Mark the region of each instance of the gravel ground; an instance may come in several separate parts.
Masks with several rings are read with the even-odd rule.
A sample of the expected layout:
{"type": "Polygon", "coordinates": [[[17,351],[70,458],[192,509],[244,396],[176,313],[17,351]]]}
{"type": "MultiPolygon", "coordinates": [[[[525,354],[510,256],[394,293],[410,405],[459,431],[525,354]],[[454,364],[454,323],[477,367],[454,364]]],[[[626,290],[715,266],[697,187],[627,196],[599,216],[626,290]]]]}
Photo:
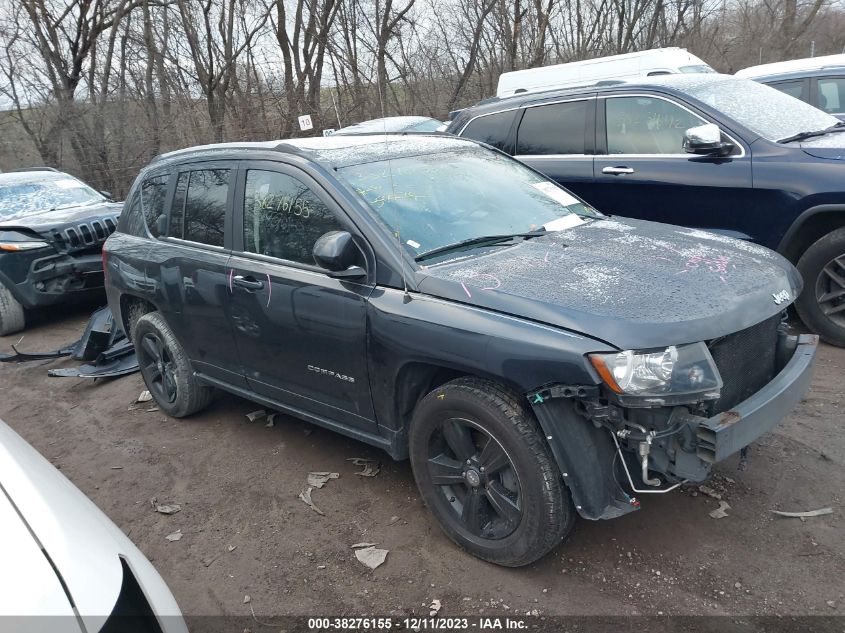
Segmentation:
{"type": "MultiPolygon", "coordinates": [[[[693,488],[643,500],[642,510],[609,522],[580,521],[570,540],[534,565],[517,570],[494,567],[459,551],[441,532],[419,499],[408,462],[395,462],[376,449],[288,417],[278,416],[272,428],[245,418],[257,405],[223,394],[208,410],[187,420],[170,419],[147,404],[131,406],[144,387],[140,374],[98,382],[47,377],[46,369],[77,364],[66,360],[0,366],[0,416],[62,471],[129,535],[161,572],[186,615],[252,616],[299,614],[395,615],[426,614],[433,599],[442,601],[441,615],[483,614],[602,615],[845,615],[845,536],[842,497],[845,486],[845,349],[821,346],[811,392],[779,428],[752,446],[748,469],[738,472],[736,458],[720,465],[710,485],[732,506],[725,519],[710,518],[719,501],[693,488]],[[309,471],[337,471],[341,476],[313,493],[313,501],[326,514],[320,517],[297,498],[309,471]],[[385,564],[372,572],[357,561],[349,545],[367,540],[391,551],[385,564]],[[778,518],[770,510],[807,510],[829,506],[835,514],[805,520],[778,518]],[[354,456],[381,461],[381,472],[371,479],[355,475],[354,456]],[[181,512],[167,517],[152,511],[150,499],[181,504],[181,512]],[[164,538],[180,528],[184,538],[171,543],[164,538]]],[[[22,350],[54,349],[79,337],[91,307],[82,307],[41,316],[25,333],[22,350]]],[[[21,336],[0,337],[0,352],[6,352],[21,336]]]]}

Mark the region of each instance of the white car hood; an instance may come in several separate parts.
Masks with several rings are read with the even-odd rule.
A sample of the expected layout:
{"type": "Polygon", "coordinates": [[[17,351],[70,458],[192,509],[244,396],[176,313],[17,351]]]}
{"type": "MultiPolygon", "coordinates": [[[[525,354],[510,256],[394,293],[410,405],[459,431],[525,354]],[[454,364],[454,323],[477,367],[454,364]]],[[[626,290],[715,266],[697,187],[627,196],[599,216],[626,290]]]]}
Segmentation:
{"type": "MultiPolygon", "coordinates": [[[[124,558],[159,616],[182,616],[174,599],[150,563],[122,532],[82,493],[43,457],[4,423],[0,420],[0,485],[16,508],[28,527],[28,539],[40,543],[63,580],[87,631],[98,631],[112,612],[120,592],[123,575],[120,557],[124,558]]],[[[43,579],[38,567],[18,566],[8,567],[3,563],[0,567],[0,576],[13,576],[7,581],[20,583],[19,591],[26,591],[26,587],[38,585],[43,579]]],[[[41,603],[34,595],[29,601],[8,603],[0,596],[0,617],[6,613],[19,614],[29,605],[28,615],[39,614],[53,603],[51,593],[49,602],[41,603]]],[[[6,540],[2,547],[16,547],[16,543],[6,540]]]]}
{"type": "Polygon", "coordinates": [[[35,538],[3,490],[0,488],[0,522],[3,537],[0,541],[0,569],[4,570],[0,575],[0,617],[6,625],[13,624],[10,629],[23,633],[77,633],[81,631],[68,598],[58,578],[35,538]],[[45,617],[33,618],[23,617],[35,613],[45,617]]]}

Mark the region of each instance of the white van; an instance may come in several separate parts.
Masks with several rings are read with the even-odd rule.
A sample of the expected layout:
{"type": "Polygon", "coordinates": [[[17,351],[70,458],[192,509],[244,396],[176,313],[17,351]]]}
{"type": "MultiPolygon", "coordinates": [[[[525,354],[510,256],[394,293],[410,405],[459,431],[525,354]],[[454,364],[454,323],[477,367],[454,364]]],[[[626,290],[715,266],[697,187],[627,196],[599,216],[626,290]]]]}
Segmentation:
{"type": "Polygon", "coordinates": [[[532,92],[569,86],[580,85],[606,80],[627,79],[652,75],[684,73],[712,73],[717,72],[703,61],[683,48],[668,47],[562,64],[509,72],[500,75],[496,97],[504,97],[523,92],[532,92]]]}

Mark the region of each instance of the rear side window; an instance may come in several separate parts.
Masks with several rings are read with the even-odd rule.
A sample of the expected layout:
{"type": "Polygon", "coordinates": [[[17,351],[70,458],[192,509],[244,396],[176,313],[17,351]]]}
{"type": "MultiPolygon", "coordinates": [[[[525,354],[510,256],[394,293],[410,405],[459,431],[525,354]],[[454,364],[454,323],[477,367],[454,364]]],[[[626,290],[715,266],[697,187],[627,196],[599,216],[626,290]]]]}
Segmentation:
{"type": "Polygon", "coordinates": [[[222,247],[224,243],[224,228],[230,176],[230,169],[208,169],[180,173],[177,182],[171,214],[169,236],[194,242],[222,247]]]}
{"type": "Polygon", "coordinates": [[[309,187],[299,180],[287,174],[260,170],[248,170],[246,181],[244,207],[244,251],[300,263],[314,265],[313,248],[317,239],[325,233],[344,229],[331,210],[309,187]]]}
{"type": "Polygon", "coordinates": [[[585,135],[588,101],[582,100],[527,108],[520,124],[517,137],[517,155],[572,154],[583,154],[585,150],[585,135]]]}
{"type": "Polygon", "coordinates": [[[140,197],[143,214],[148,230],[153,237],[159,237],[162,228],[166,228],[160,225],[165,215],[165,205],[169,176],[167,175],[160,175],[148,178],[143,181],[140,190],[140,197]]]}
{"type": "Polygon", "coordinates": [[[470,122],[461,133],[461,136],[486,143],[500,150],[504,150],[506,145],[507,139],[514,114],[514,111],[507,111],[478,117],[470,122]]]}
{"type": "Polygon", "coordinates": [[[808,102],[809,100],[804,89],[805,83],[802,79],[795,81],[790,81],[775,83],[770,85],[778,90],[795,98],[808,102]]]}
{"type": "Polygon", "coordinates": [[[841,113],[845,112],[845,77],[838,77],[834,78],[818,78],[819,108],[829,113],[841,113]]]}

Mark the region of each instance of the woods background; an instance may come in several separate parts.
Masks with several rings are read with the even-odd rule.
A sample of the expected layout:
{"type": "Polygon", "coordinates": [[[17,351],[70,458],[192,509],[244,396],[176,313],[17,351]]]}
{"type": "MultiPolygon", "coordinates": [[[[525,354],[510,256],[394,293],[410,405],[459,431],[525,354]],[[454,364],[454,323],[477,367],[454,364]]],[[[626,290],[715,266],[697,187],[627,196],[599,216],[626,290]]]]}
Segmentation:
{"type": "Polygon", "coordinates": [[[419,114],[445,119],[448,112],[494,94],[500,72],[664,46],[684,46],[722,72],[732,72],[750,65],[793,58],[845,52],[845,6],[837,0],[469,0],[0,0],[0,169],[42,164],[59,167],[122,198],[138,171],[154,155],[174,148],[222,140],[261,140],[298,136],[297,115],[311,113],[317,134],[324,127],[336,127],[387,114],[419,114]]]}

